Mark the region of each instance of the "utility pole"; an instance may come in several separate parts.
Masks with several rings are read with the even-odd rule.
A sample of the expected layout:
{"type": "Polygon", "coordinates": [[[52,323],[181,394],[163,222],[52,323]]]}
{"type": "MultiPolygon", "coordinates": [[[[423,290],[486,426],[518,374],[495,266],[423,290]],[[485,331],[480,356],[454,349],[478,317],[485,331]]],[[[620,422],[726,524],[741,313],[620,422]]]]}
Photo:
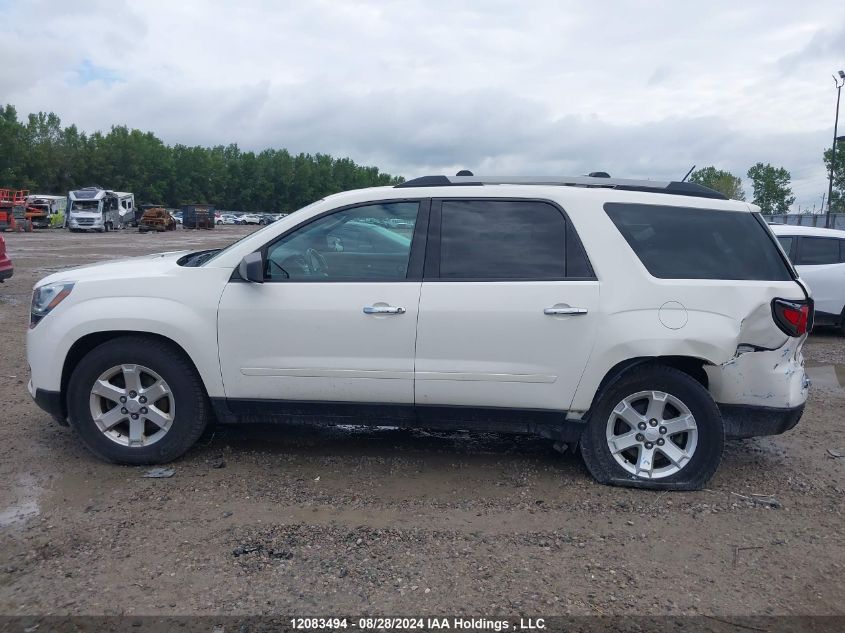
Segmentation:
{"type": "Polygon", "coordinates": [[[841,89],[845,81],[845,71],[839,69],[838,73],[839,77],[833,76],[837,90],[837,94],[835,118],[830,169],[829,174],[828,207],[827,214],[825,220],[825,227],[829,229],[830,223],[830,215],[832,211],[831,207],[832,203],[832,194],[834,175],[837,144],[838,122],[840,98],[841,94],[841,89]]]}

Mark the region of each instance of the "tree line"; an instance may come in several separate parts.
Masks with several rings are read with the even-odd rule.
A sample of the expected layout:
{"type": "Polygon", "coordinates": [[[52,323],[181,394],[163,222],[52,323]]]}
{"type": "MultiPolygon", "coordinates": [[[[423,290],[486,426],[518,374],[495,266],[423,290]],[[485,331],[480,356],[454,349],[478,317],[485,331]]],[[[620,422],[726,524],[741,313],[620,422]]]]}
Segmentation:
{"type": "Polygon", "coordinates": [[[399,183],[403,180],[382,172],[376,167],[358,165],[350,158],[337,158],[324,154],[292,154],[285,150],[243,151],[235,144],[208,147],[165,144],[152,133],[115,125],[108,133],[79,131],[75,125],[63,127],[58,116],[52,113],[31,114],[21,122],[13,105],[0,106],[0,186],[47,194],[65,195],[68,191],[92,185],[135,193],[137,204],[150,203],[175,207],[195,202],[212,204],[221,209],[273,212],[290,212],[324,196],[344,190],[399,183]]]}

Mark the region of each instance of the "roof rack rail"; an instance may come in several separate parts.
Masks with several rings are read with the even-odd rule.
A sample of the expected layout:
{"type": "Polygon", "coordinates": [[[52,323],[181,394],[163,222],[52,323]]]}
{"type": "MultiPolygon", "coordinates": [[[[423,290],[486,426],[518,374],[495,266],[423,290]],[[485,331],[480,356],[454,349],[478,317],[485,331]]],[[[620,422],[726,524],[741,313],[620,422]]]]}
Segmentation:
{"type": "Polygon", "coordinates": [[[526,185],[550,185],[595,188],[606,188],[629,191],[637,191],[727,200],[728,198],[719,192],[696,183],[669,181],[638,180],[583,176],[538,178],[539,177],[496,177],[432,175],[415,178],[396,185],[394,188],[501,185],[511,184],[526,185]]]}

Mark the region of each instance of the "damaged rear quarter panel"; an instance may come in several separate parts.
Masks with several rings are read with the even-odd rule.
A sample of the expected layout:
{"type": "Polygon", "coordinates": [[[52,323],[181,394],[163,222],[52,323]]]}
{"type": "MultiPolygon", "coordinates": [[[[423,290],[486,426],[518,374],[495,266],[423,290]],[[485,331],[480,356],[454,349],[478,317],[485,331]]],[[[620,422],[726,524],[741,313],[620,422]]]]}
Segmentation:
{"type": "MultiPolygon", "coordinates": [[[[803,299],[804,295],[799,285],[792,281],[665,280],[652,278],[642,269],[646,284],[620,284],[610,275],[602,296],[604,318],[598,329],[600,336],[572,403],[572,411],[587,411],[603,378],[614,366],[629,359],[668,356],[690,357],[701,360],[708,375],[711,394],[718,403],[786,407],[798,406],[807,399],[801,350],[804,339],[791,338],[779,329],[772,318],[771,303],[774,298],[803,299]],[[660,307],[668,302],[679,302],[686,310],[688,318],[684,326],[676,330],[666,327],[659,318],[660,307]],[[739,349],[774,350],[737,353],[739,349]]],[[[615,279],[631,278],[629,271],[615,279]]]]}

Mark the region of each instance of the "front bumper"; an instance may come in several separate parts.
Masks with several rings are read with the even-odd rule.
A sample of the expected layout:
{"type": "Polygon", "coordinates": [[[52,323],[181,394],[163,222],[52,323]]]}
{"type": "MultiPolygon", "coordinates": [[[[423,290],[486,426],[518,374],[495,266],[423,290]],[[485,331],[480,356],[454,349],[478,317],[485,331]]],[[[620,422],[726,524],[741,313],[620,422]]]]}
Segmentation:
{"type": "Polygon", "coordinates": [[[804,404],[790,408],[778,408],[759,406],[718,404],[723,418],[726,437],[730,439],[738,439],[769,435],[775,435],[783,433],[795,427],[802,416],[805,406],[804,404]]]}
{"type": "Polygon", "coordinates": [[[59,423],[66,426],[67,424],[66,414],[63,405],[60,392],[46,390],[44,389],[35,388],[31,379],[27,387],[30,394],[37,405],[43,410],[52,416],[59,423]]]}
{"type": "Polygon", "coordinates": [[[69,220],[68,227],[72,229],[83,230],[99,230],[103,229],[105,225],[103,221],[99,220],[91,223],[82,223],[75,220],[69,220]]]}

